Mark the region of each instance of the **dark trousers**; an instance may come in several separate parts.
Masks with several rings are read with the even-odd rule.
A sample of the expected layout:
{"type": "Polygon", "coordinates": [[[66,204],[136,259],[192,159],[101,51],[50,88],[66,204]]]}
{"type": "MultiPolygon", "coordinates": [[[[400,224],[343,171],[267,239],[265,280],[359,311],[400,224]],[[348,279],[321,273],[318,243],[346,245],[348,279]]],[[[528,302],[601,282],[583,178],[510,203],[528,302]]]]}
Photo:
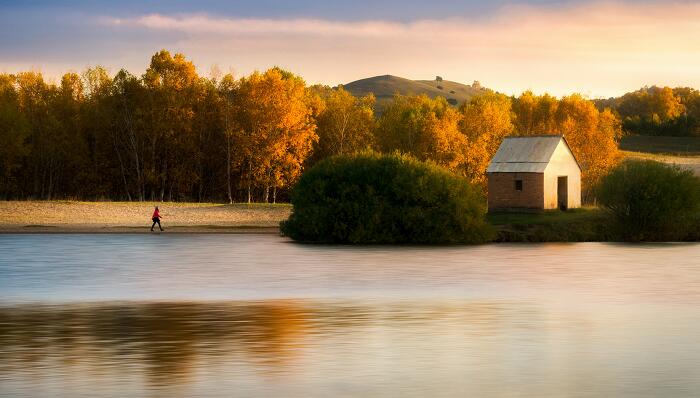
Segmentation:
{"type": "Polygon", "coordinates": [[[152,232],[154,227],[157,223],[161,231],[163,231],[162,227],[160,223],[160,219],[158,218],[154,218],[152,219],[153,223],[151,229],[152,232]]]}

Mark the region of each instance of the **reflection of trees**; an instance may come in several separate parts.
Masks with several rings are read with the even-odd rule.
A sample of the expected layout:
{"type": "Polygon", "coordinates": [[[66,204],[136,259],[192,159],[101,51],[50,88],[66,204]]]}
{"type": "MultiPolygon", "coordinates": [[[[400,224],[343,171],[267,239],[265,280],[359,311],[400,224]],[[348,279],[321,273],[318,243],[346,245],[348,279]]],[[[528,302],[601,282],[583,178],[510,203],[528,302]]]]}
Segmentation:
{"type": "Polygon", "coordinates": [[[0,308],[0,369],[38,367],[41,363],[57,360],[64,365],[87,365],[92,369],[136,365],[144,368],[152,383],[160,385],[182,382],[188,375],[197,359],[215,360],[220,356],[242,355],[269,370],[285,365],[298,350],[307,325],[305,309],[292,300],[241,304],[203,303],[163,303],[73,306],[24,306],[0,308]]]}
{"type": "Polygon", "coordinates": [[[497,357],[508,355],[508,346],[496,337],[500,335],[544,332],[542,315],[536,308],[520,303],[486,302],[351,302],[302,302],[285,300],[236,303],[138,303],[56,306],[31,305],[0,308],[0,376],[21,372],[43,376],[47,369],[90,379],[109,378],[126,379],[145,376],[150,386],[176,388],[191,381],[197,370],[235,363],[268,375],[294,368],[299,352],[306,350],[309,359],[318,361],[318,348],[326,355],[348,355],[340,361],[367,361],[360,353],[371,355],[377,336],[388,339],[382,348],[412,358],[414,346],[419,352],[432,344],[447,344],[468,353],[497,357]],[[396,347],[407,347],[405,352],[396,347]]]}

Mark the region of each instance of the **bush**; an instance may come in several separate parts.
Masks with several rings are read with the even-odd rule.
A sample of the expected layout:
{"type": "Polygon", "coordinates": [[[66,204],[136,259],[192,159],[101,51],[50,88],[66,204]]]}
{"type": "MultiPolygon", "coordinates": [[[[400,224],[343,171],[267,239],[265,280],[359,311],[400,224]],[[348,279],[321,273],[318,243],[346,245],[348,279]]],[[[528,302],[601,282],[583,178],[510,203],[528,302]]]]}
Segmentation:
{"type": "Polygon", "coordinates": [[[292,193],[293,212],[288,220],[282,224],[282,232],[293,239],[303,241],[346,243],[477,243],[487,241],[492,235],[492,229],[485,221],[486,205],[483,193],[465,180],[434,164],[421,162],[406,155],[384,155],[370,152],[351,156],[342,156],[325,159],[304,174],[292,193]]]}
{"type": "Polygon", "coordinates": [[[689,234],[696,226],[700,209],[700,181],[691,171],[683,170],[678,167],[647,160],[648,161],[626,161],[615,168],[602,180],[598,190],[598,198],[602,205],[612,212],[617,227],[624,240],[680,240],[687,239],[689,234]]]}

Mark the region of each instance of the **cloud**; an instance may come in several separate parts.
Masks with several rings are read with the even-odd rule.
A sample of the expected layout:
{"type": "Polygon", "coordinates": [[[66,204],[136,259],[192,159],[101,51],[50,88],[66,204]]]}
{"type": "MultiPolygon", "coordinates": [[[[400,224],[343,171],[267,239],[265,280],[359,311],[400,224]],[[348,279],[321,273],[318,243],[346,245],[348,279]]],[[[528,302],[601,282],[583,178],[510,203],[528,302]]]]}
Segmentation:
{"type": "Polygon", "coordinates": [[[124,19],[116,18],[102,18],[101,23],[117,27],[121,26],[140,27],[158,30],[164,30],[203,34],[226,35],[230,34],[275,35],[287,34],[296,35],[326,35],[350,37],[379,37],[387,35],[399,35],[409,31],[401,24],[380,21],[350,22],[333,21],[314,19],[240,19],[218,18],[205,15],[192,15],[176,17],[157,14],[150,14],[137,17],[124,19]]]}
{"type": "MultiPolygon", "coordinates": [[[[147,14],[124,18],[100,17],[93,21],[117,40],[127,35],[132,39],[136,32],[155,51],[164,48],[182,52],[206,69],[209,65],[232,66],[242,73],[277,65],[287,67],[304,76],[311,82],[337,84],[368,76],[389,73],[414,78],[432,78],[435,74],[457,81],[481,80],[485,85],[510,93],[531,89],[561,94],[577,91],[594,96],[616,95],[646,84],[690,85],[700,88],[700,76],[696,68],[700,59],[700,4],[655,2],[597,2],[541,6],[509,6],[498,9],[487,16],[416,20],[411,22],[380,20],[345,21],[307,18],[234,18],[203,14],[147,14]]],[[[151,54],[143,54],[143,45],[133,57],[140,57],[139,66],[151,54]]],[[[121,53],[129,50],[122,42],[121,53]]]]}

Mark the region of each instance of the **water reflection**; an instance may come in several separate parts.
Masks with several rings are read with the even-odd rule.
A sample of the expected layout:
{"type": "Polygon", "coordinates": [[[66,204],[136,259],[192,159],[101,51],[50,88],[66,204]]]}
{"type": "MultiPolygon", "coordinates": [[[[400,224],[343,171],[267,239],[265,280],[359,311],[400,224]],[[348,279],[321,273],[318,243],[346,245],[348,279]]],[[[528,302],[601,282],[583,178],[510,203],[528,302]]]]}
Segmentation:
{"type": "MultiPolygon", "coordinates": [[[[370,370],[381,351],[399,350],[394,354],[409,355],[413,339],[431,340],[451,329],[468,338],[497,334],[505,322],[517,326],[521,321],[537,319],[537,314],[522,305],[516,313],[499,303],[475,303],[456,306],[452,303],[433,303],[429,305],[412,302],[400,302],[359,305],[355,303],[276,300],[249,302],[183,302],[40,305],[31,304],[0,307],[0,381],[27,382],[14,392],[36,394],[35,386],[45,384],[83,384],[88,380],[104,378],[115,391],[121,381],[129,380],[133,389],[137,374],[145,376],[142,393],[152,388],[158,391],[207,381],[215,383],[207,374],[222,376],[227,371],[239,376],[251,371],[264,378],[305,373],[305,355],[311,356],[317,367],[326,372],[358,355],[365,356],[365,365],[370,370]]],[[[64,396],[72,396],[77,392],[68,390],[64,396]]]]}
{"type": "Polygon", "coordinates": [[[277,237],[261,236],[154,237],[112,236],[38,236],[0,237],[0,397],[119,397],[123,396],[290,397],[514,397],[696,397],[700,391],[700,276],[700,245],[509,245],[466,247],[337,247],[292,245],[277,237]]]}
{"type": "Polygon", "coordinates": [[[493,301],[351,301],[275,300],[246,302],[182,302],[39,305],[30,304],[0,307],[0,396],[124,396],[174,395],[227,396],[236,391],[238,396],[426,396],[499,396],[522,393],[526,396],[657,396],[661,387],[681,389],[679,396],[692,396],[700,387],[700,350],[688,344],[700,330],[700,321],[686,317],[684,309],[639,311],[632,308],[553,308],[529,302],[493,301]]]}
{"type": "Polygon", "coordinates": [[[193,364],[204,358],[208,361],[220,356],[242,356],[268,370],[283,368],[295,355],[308,328],[308,311],[299,303],[292,301],[273,301],[275,302],[236,304],[208,303],[159,303],[55,306],[29,305],[0,308],[0,344],[4,371],[20,371],[24,369],[36,369],[52,363],[61,363],[71,366],[90,361],[90,367],[118,366],[122,363],[136,364],[147,371],[150,384],[159,385],[186,378],[192,371],[193,364]]]}

